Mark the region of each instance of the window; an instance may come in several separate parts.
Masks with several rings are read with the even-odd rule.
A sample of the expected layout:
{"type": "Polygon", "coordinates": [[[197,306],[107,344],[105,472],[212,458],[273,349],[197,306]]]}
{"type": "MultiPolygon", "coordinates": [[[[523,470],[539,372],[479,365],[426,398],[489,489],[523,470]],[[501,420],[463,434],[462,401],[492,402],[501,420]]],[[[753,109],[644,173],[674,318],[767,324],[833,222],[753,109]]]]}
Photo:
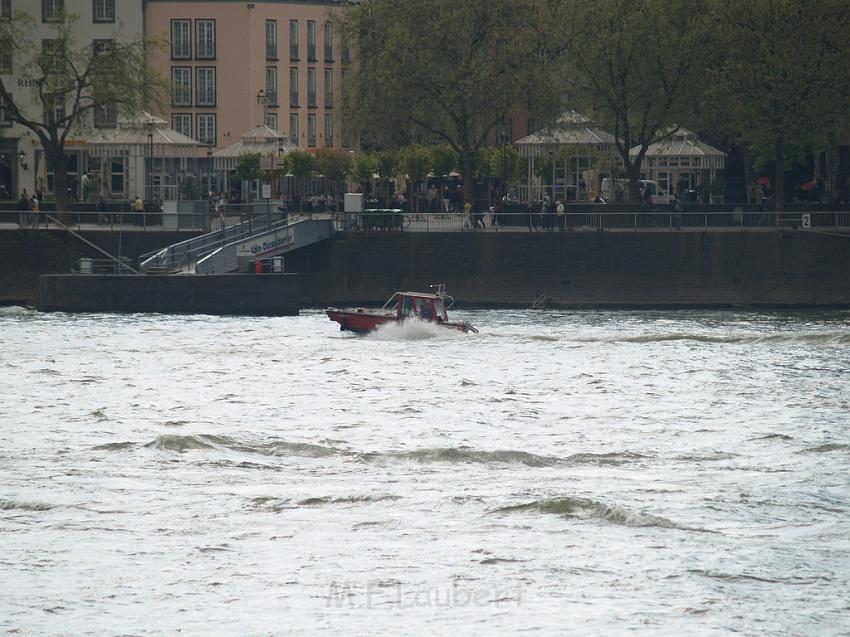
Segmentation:
{"type": "Polygon", "coordinates": [[[497,145],[511,145],[513,136],[512,131],[512,120],[503,120],[499,125],[497,137],[497,145]]]}
{"type": "Polygon", "coordinates": [[[315,114],[310,113],[312,114],[308,114],[308,147],[316,147],[316,118],[315,114]]]}
{"type": "Polygon", "coordinates": [[[316,26],[314,21],[307,21],[307,51],[308,61],[316,61],[316,26]]]}
{"type": "Polygon", "coordinates": [[[266,46],[266,58],[270,60],[277,60],[277,20],[266,20],[265,26],[266,46]]]}
{"type": "Polygon", "coordinates": [[[98,23],[108,23],[115,22],[115,0],[93,0],[93,22],[98,23]]]}
{"type": "Polygon", "coordinates": [[[58,21],[62,19],[64,12],[64,0],[42,0],[42,22],[58,21]]]}
{"type": "Polygon", "coordinates": [[[349,73],[350,73],[348,69],[341,69],[341,78],[340,87],[343,98],[343,100],[345,99],[347,87],[349,86],[349,73]]]}
{"type": "Polygon", "coordinates": [[[0,18],[11,18],[11,0],[0,0],[0,18]]]}
{"type": "Polygon", "coordinates": [[[12,47],[10,42],[6,40],[0,40],[0,74],[11,74],[13,67],[12,47]]]}
{"type": "Polygon", "coordinates": [[[278,106],[277,93],[277,67],[271,66],[266,68],[266,86],[265,90],[266,98],[266,105],[271,106],[278,106]]]}
{"type": "Polygon", "coordinates": [[[192,90],[191,67],[172,67],[172,106],[192,106],[192,90]]]}
{"type": "Polygon", "coordinates": [[[216,114],[197,114],[197,139],[200,144],[210,146],[216,146],[216,114]]]}
{"type": "Polygon", "coordinates": [[[289,140],[292,145],[297,145],[299,140],[299,121],[297,113],[290,113],[290,133],[289,140]]]}
{"type": "Polygon", "coordinates": [[[267,113],[265,117],[265,125],[273,130],[277,130],[277,113],[267,113]]]}
{"type": "Polygon", "coordinates": [[[174,113],[172,116],[171,128],[177,132],[187,137],[192,138],[192,116],[188,113],[174,113]]]}
{"type": "Polygon", "coordinates": [[[114,102],[103,105],[95,105],[93,112],[93,124],[95,128],[112,128],[116,126],[117,122],[117,111],[116,104],[114,102]]]}
{"type": "Polygon", "coordinates": [[[307,84],[308,82],[308,107],[316,107],[316,69],[310,68],[308,71],[307,84]]]}
{"type": "Polygon", "coordinates": [[[324,145],[329,147],[333,145],[333,119],[331,114],[325,114],[324,119],[324,136],[325,138],[324,145]]]}
{"type": "Polygon", "coordinates": [[[42,70],[46,73],[55,72],[59,72],[60,50],[57,40],[45,39],[42,42],[42,50],[43,56],[41,62],[42,70]]]}
{"type": "Polygon", "coordinates": [[[98,82],[103,82],[107,83],[111,81],[109,70],[108,71],[110,53],[114,52],[114,40],[108,39],[96,39],[92,41],[92,68],[93,74],[98,82]]]}
{"type": "Polygon", "coordinates": [[[10,110],[9,112],[0,105],[0,127],[12,127],[13,123],[10,110]]]}
{"type": "Polygon", "coordinates": [[[289,38],[290,58],[294,60],[299,59],[298,20],[290,20],[289,25],[289,38]]]}
{"type": "Polygon", "coordinates": [[[216,71],[215,67],[196,67],[196,102],[197,106],[216,106],[216,71]]]}
{"type": "Polygon", "coordinates": [[[171,55],[172,59],[191,59],[191,25],[190,20],[171,20],[171,55]]]}
{"type": "Polygon", "coordinates": [[[195,21],[196,41],[196,59],[215,59],[216,55],[216,47],[215,20],[207,19],[199,19],[195,21]]]}
{"type": "Polygon", "coordinates": [[[45,121],[51,124],[59,122],[65,118],[65,104],[63,96],[46,94],[44,97],[44,115],[45,121]]]}
{"type": "Polygon", "coordinates": [[[110,160],[110,192],[113,194],[124,194],[125,190],[125,161],[123,157],[117,157],[110,160]]]}
{"type": "Polygon", "coordinates": [[[324,26],[324,58],[325,62],[333,62],[333,24],[327,21],[324,26]]]}
{"type": "Polygon", "coordinates": [[[325,108],[333,108],[333,69],[325,69],[324,74],[324,104],[325,108]]]}
{"type": "Polygon", "coordinates": [[[343,33],[341,36],[341,58],[342,64],[346,65],[350,63],[351,59],[350,44],[347,34],[343,33]]]}
{"type": "Polygon", "coordinates": [[[295,67],[290,67],[290,107],[299,107],[298,81],[298,69],[295,67]]]}

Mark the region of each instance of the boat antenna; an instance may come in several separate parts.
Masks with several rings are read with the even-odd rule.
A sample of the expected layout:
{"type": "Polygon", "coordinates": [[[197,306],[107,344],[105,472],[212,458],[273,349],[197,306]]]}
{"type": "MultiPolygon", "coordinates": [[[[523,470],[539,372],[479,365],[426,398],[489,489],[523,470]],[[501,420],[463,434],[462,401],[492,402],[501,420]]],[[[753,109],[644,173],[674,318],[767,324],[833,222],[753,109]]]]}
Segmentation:
{"type": "Polygon", "coordinates": [[[443,299],[446,304],[446,310],[450,309],[453,305],[454,301],[453,297],[446,293],[446,284],[433,284],[428,287],[434,290],[435,295],[443,299]]]}

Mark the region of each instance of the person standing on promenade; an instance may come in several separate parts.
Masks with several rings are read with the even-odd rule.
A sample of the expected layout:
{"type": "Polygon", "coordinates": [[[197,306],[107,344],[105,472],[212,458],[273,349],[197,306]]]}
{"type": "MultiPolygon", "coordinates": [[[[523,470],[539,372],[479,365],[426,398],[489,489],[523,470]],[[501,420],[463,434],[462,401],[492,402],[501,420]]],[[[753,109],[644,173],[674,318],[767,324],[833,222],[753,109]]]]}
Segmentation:
{"type": "Polygon", "coordinates": [[[29,225],[31,205],[25,188],[21,193],[18,203],[19,217],[19,224],[22,228],[29,225]]]}
{"type": "Polygon", "coordinates": [[[30,200],[31,210],[31,221],[34,228],[38,228],[39,224],[40,204],[39,200],[35,194],[30,200]]]}

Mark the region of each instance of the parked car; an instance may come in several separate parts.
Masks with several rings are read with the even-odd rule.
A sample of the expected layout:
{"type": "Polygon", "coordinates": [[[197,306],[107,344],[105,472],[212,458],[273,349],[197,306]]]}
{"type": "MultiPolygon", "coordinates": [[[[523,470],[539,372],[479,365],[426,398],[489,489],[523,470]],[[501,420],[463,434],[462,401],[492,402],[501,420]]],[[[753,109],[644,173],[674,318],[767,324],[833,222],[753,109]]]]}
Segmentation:
{"type": "MultiPolygon", "coordinates": [[[[629,184],[629,179],[618,179],[604,178],[602,181],[602,196],[608,203],[623,202],[628,200],[629,184]]],[[[639,180],[641,199],[648,188],[651,198],[652,205],[669,205],[674,198],[654,180],[639,180]]]]}

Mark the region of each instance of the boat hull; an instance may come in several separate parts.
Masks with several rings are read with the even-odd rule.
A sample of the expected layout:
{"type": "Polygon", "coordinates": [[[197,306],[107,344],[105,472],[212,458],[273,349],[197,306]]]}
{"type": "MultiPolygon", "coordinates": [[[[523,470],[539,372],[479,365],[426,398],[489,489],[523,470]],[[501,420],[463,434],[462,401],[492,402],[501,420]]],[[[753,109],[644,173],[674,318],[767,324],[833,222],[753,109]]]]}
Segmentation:
{"type": "MultiPolygon", "coordinates": [[[[371,332],[388,323],[402,323],[403,319],[398,317],[394,314],[382,314],[360,310],[342,310],[334,308],[329,308],[326,313],[330,320],[340,323],[340,331],[350,331],[363,334],[371,332]]],[[[466,323],[443,322],[434,320],[429,322],[442,327],[468,333],[473,332],[478,333],[477,329],[466,323]]]]}

